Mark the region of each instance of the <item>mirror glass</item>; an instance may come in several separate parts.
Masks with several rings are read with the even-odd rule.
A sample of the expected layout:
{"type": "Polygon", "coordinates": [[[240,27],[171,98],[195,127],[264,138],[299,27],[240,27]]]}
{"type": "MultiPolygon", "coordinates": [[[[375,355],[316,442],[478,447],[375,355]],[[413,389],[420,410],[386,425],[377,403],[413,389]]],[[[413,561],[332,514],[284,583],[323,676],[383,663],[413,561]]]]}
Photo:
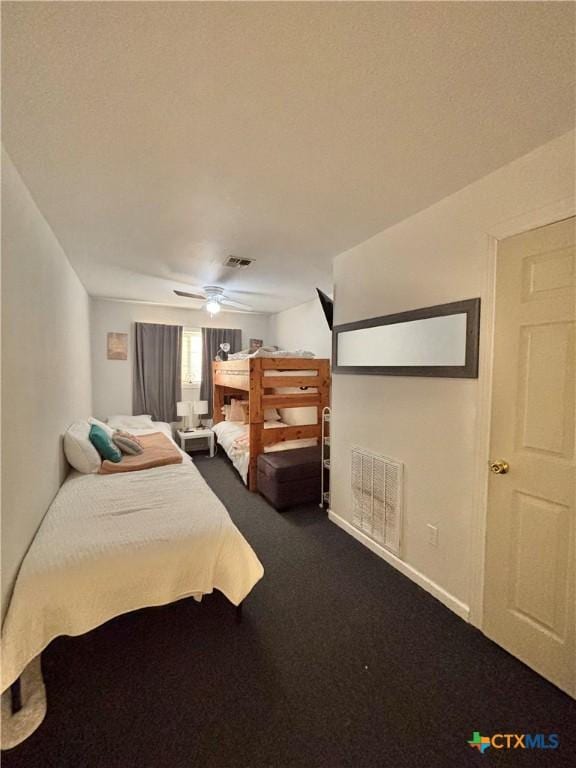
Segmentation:
{"type": "Polygon", "coordinates": [[[447,315],[339,332],[337,340],[337,366],[464,366],[466,362],[466,337],[467,313],[457,313],[452,315],[447,315]]]}

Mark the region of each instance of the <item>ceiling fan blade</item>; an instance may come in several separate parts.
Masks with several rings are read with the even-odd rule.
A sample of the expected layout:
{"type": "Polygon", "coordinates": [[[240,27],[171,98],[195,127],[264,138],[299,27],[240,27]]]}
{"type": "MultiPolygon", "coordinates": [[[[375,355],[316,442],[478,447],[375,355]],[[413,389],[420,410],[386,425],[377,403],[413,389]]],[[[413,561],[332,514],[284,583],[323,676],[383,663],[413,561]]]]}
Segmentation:
{"type": "Polygon", "coordinates": [[[206,300],[206,296],[198,294],[190,293],[184,291],[176,290],[175,288],[174,293],[179,296],[190,298],[202,300],[206,300]]]}
{"type": "Polygon", "coordinates": [[[224,289],[228,295],[233,295],[250,296],[261,297],[265,294],[259,291],[252,291],[229,287],[227,290],[226,286],[224,289]]]}
{"type": "Polygon", "coordinates": [[[220,303],[224,305],[229,306],[248,311],[253,311],[253,308],[250,306],[230,299],[226,297],[221,299],[220,303]]]}

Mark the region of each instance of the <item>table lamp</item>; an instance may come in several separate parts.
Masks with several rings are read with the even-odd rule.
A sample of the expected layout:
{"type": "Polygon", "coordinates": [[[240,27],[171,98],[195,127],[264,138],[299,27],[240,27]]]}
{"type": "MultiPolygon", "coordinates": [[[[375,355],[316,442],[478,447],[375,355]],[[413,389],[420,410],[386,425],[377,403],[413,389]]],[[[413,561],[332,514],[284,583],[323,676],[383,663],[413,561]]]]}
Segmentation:
{"type": "Polygon", "coordinates": [[[192,409],[193,401],[182,401],[177,403],[177,415],[180,417],[184,417],[184,430],[188,430],[191,428],[190,419],[193,412],[192,409]]]}
{"type": "MultiPolygon", "coordinates": [[[[193,411],[196,416],[200,417],[201,415],[205,415],[208,411],[208,401],[197,400],[193,402],[193,411]]],[[[202,419],[198,418],[198,426],[201,426],[201,420],[202,419]]]]}

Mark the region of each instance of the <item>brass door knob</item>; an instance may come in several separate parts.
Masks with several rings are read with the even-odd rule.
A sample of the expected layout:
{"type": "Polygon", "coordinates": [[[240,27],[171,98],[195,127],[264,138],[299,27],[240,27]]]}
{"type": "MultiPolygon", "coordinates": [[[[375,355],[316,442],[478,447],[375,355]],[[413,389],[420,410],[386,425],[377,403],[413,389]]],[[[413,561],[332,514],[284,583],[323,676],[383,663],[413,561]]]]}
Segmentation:
{"type": "Polygon", "coordinates": [[[495,474],[505,474],[509,472],[509,465],[506,461],[502,460],[494,460],[489,462],[490,471],[495,474]]]}

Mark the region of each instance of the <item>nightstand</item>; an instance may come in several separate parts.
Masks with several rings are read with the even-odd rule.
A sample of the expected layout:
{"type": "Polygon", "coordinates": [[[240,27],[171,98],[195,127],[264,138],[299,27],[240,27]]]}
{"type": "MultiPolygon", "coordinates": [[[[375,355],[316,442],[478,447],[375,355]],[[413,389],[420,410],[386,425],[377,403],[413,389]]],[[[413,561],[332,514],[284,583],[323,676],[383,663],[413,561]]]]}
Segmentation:
{"type": "Polygon", "coordinates": [[[202,450],[208,448],[210,457],[214,457],[215,453],[215,434],[211,429],[200,427],[195,429],[192,431],[186,432],[182,430],[177,430],[177,434],[179,438],[181,449],[186,452],[190,450],[190,442],[197,440],[201,440],[204,442],[193,450],[202,450]]]}

